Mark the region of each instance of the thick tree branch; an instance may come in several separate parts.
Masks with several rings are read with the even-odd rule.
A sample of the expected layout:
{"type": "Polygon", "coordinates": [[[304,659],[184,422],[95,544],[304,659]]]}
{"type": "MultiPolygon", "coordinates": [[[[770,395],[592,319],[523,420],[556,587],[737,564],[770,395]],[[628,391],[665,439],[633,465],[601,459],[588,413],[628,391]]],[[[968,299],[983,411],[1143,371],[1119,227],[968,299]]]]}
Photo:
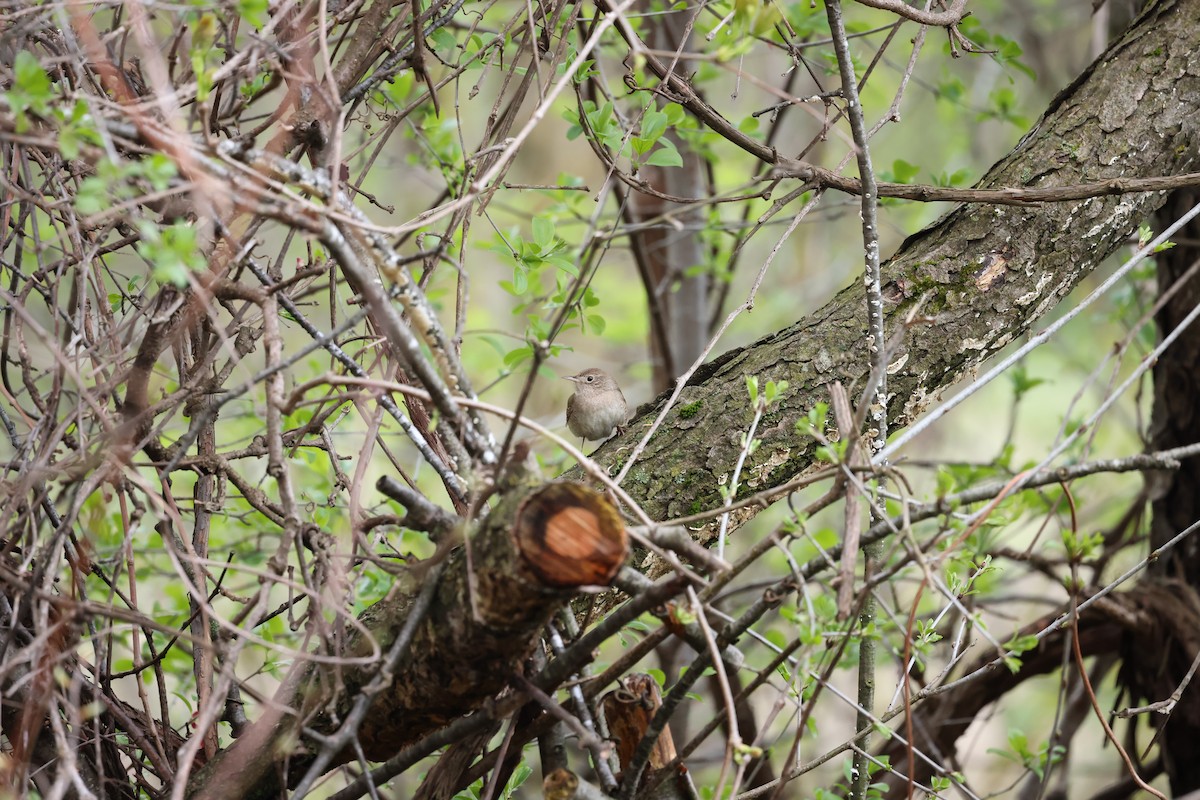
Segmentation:
{"type": "Polygon", "coordinates": [[[288,713],[267,715],[256,722],[248,733],[192,779],[193,794],[205,798],[268,797],[278,793],[280,785],[297,781],[313,763],[334,767],[354,757],[346,742],[354,741],[368,759],[381,761],[492,699],[508,685],[512,669],[536,646],[540,632],[558,606],[582,585],[600,585],[612,580],[627,554],[625,530],[612,504],[579,484],[557,483],[539,487],[537,477],[521,471],[507,479],[501,501],[470,535],[469,544],[441,557],[447,562],[432,572],[427,564],[398,579],[398,585],[386,598],[368,608],[359,619],[371,637],[350,634],[343,653],[345,665],[312,665],[286,681],[275,705],[288,713]],[[378,664],[360,665],[376,649],[391,649],[402,631],[412,639],[401,656],[381,670],[378,664]],[[315,733],[320,749],[309,742],[282,753],[270,743],[298,738],[299,723],[315,733]],[[428,601],[419,624],[409,625],[421,597],[428,601]]]}
{"type": "MultiPolygon", "coordinates": [[[[892,357],[889,367],[890,408],[894,425],[905,426],[940,393],[1027,330],[1109,254],[1164,200],[1159,192],[1010,209],[963,205],[908,240],[882,268],[887,324],[894,331],[916,309],[915,331],[892,357]]],[[[789,391],[764,420],[743,492],[749,494],[784,483],[811,466],[816,444],[796,434],[794,423],[828,395],[825,385],[835,380],[858,387],[868,379],[863,289],[856,283],[808,317],[747,347],[727,353],[698,371],[626,480],[626,488],[655,519],[666,520],[719,504],[719,480],[732,470],[740,445],[741,428],[753,415],[744,387],[745,375],[789,382],[789,391]]],[[[1200,30],[1192,22],[1198,2],[1160,3],[1059,97],[1029,135],[981,181],[979,189],[1030,184],[1043,188],[1167,173],[1184,173],[1196,167],[1200,138],[1200,75],[1193,57],[1200,44],[1200,30]]],[[[644,409],[625,435],[605,445],[597,457],[612,463],[643,434],[659,409],[644,409]]],[[[756,512],[748,507],[740,522],[756,512]]]]}

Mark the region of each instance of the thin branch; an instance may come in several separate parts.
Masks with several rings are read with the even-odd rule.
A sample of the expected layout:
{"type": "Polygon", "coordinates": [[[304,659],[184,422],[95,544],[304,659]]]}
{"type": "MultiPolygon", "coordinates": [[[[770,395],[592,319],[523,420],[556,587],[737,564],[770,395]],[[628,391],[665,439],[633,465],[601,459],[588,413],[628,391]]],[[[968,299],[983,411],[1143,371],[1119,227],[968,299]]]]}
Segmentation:
{"type": "Polygon", "coordinates": [[[856,0],[859,4],[874,8],[889,11],[910,20],[924,25],[940,27],[949,27],[957,24],[970,12],[965,12],[966,0],[955,0],[949,8],[941,12],[932,12],[911,6],[901,0],[856,0]]]}

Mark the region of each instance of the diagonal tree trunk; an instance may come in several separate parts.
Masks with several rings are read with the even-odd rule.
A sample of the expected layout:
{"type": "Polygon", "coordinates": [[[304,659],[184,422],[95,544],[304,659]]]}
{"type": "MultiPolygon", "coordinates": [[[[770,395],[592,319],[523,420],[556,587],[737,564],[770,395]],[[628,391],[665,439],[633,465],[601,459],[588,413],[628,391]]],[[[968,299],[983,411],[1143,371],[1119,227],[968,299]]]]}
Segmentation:
{"type": "MultiPolygon", "coordinates": [[[[888,334],[908,328],[890,363],[889,418],[897,429],[909,423],[944,389],[970,373],[1025,332],[1134,232],[1166,200],[1162,192],[1154,192],[1029,205],[963,205],[906,241],[882,269],[888,334]]],[[[787,481],[811,465],[816,445],[795,435],[794,422],[827,397],[826,385],[838,379],[847,386],[863,386],[867,378],[866,315],[862,288],[856,284],[804,319],[745,348],[728,352],[698,370],[631,472],[627,488],[653,517],[663,519],[688,514],[719,502],[719,479],[733,469],[752,412],[743,376],[789,381],[788,393],[769,409],[757,433],[762,445],[749,457],[743,493],[757,492],[787,481]]],[[[1034,129],[978,183],[980,188],[1052,188],[1123,177],[1181,174],[1196,169],[1200,142],[1200,77],[1194,55],[1200,36],[1195,20],[1199,3],[1159,2],[1053,101],[1034,129]]],[[[619,462],[655,419],[653,411],[634,421],[626,435],[602,448],[601,458],[619,462]]]]}

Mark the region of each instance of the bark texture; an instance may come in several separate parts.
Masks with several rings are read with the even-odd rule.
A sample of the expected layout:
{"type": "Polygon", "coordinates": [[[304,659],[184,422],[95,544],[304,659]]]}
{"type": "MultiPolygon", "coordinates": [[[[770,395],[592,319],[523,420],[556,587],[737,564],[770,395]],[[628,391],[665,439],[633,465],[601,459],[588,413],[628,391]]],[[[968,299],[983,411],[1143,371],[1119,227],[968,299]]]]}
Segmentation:
{"type": "MultiPolygon", "coordinates": [[[[611,580],[627,554],[624,526],[609,501],[578,484],[552,483],[532,491],[511,490],[470,540],[470,565],[465,547],[455,553],[438,588],[435,605],[415,636],[400,674],[379,697],[360,734],[365,753],[371,760],[384,760],[404,746],[479,706],[504,688],[534,646],[551,615],[578,587],[611,580]]],[[[362,619],[386,650],[406,620],[420,585],[389,597],[364,612],[362,619]]],[[[374,676],[374,672],[337,676],[345,680],[344,697],[351,701],[374,676]]],[[[351,649],[351,654],[369,655],[366,642],[351,649]]]]}
{"type": "MultiPolygon", "coordinates": [[[[1200,596],[1200,539],[1191,535],[1150,566],[1146,579],[1149,588],[1166,581],[1180,588],[1164,597],[1160,616],[1154,624],[1128,635],[1120,678],[1134,700],[1149,703],[1165,700],[1178,688],[1200,650],[1200,596]]],[[[1200,441],[1200,379],[1196,367],[1200,360],[1200,325],[1192,323],[1163,354],[1154,367],[1154,400],[1150,449],[1171,448],[1200,441]]],[[[1194,220],[1176,236],[1177,246],[1157,256],[1159,291],[1172,293],[1157,317],[1160,337],[1172,332],[1200,303],[1200,279],[1196,274],[1200,253],[1200,225],[1194,220]]],[[[1200,518],[1200,459],[1184,459],[1177,470],[1156,473],[1148,478],[1152,503],[1151,547],[1157,549],[1200,518]]],[[[1184,692],[1168,717],[1153,720],[1155,728],[1161,727],[1161,748],[1172,791],[1177,795],[1200,789],[1200,764],[1195,757],[1196,742],[1200,740],[1200,692],[1194,686],[1184,692]]],[[[1200,200],[1200,191],[1182,190],[1174,193],[1160,215],[1160,223],[1184,213],[1200,200]]]]}
{"type": "MultiPolygon", "coordinates": [[[[1171,448],[1200,441],[1200,408],[1195,400],[1200,396],[1200,326],[1193,324],[1180,335],[1155,365],[1153,374],[1155,391],[1151,435],[1153,449],[1171,448]]],[[[1160,292],[1174,291],[1156,318],[1161,338],[1175,329],[1200,303],[1200,279],[1190,273],[1200,258],[1200,223],[1194,220],[1174,237],[1178,245],[1156,256],[1160,292]]],[[[1152,547],[1159,547],[1200,518],[1200,461],[1190,459],[1182,461],[1178,470],[1157,473],[1152,488],[1152,547]]],[[[1182,542],[1165,558],[1153,565],[1154,574],[1179,578],[1193,586],[1200,586],[1200,539],[1190,537],[1182,542]]],[[[1200,191],[1182,190],[1174,193],[1162,212],[1160,222],[1176,218],[1200,201],[1200,191]]]]}
{"type": "MultiPolygon", "coordinates": [[[[889,365],[889,421],[893,430],[909,423],[943,391],[1032,327],[1165,201],[1161,192],[1022,206],[963,205],[906,241],[883,268],[888,333],[909,326],[889,365]]],[[[729,352],[699,370],[630,474],[626,488],[656,520],[688,514],[720,503],[719,484],[733,469],[752,410],[744,385],[745,375],[790,382],[785,398],[771,408],[758,429],[761,446],[749,457],[740,493],[749,494],[784,483],[810,465],[815,444],[795,433],[795,423],[817,403],[828,400],[826,385],[836,380],[860,390],[867,380],[868,344],[864,290],[857,280],[820,310],[746,348],[729,352]]],[[[1110,178],[1180,174],[1196,168],[1200,134],[1200,1],[1158,2],[1071,85],[1062,91],[1029,134],[978,183],[981,188],[1063,186],[1110,178]]],[[[648,428],[664,398],[641,412],[626,434],[601,448],[600,459],[618,463],[648,428]]],[[[743,522],[756,512],[751,508],[742,513],[743,522]]]]}
{"type": "MultiPolygon", "coordinates": [[[[651,721],[661,706],[661,692],[652,677],[643,673],[635,673],[622,678],[619,688],[606,694],[601,700],[601,707],[611,736],[615,743],[619,761],[623,769],[629,764],[651,721]]],[[[643,777],[642,785],[657,771],[663,769],[677,754],[669,726],[657,737],[649,760],[648,771],[643,777]]]]}

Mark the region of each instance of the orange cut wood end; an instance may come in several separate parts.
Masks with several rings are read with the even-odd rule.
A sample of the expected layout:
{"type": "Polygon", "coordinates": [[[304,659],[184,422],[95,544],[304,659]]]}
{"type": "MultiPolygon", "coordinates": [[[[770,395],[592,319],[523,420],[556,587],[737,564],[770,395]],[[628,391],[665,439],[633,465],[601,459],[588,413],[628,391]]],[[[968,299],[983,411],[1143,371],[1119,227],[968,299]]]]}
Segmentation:
{"type": "Polygon", "coordinates": [[[516,543],[527,565],[536,576],[547,585],[560,588],[590,585],[607,585],[615,576],[628,554],[627,534],[619,514],[607,498],[580,484],[568,482],[551,483],[535,492],[521,505],[516,524],[516,543]]]}

